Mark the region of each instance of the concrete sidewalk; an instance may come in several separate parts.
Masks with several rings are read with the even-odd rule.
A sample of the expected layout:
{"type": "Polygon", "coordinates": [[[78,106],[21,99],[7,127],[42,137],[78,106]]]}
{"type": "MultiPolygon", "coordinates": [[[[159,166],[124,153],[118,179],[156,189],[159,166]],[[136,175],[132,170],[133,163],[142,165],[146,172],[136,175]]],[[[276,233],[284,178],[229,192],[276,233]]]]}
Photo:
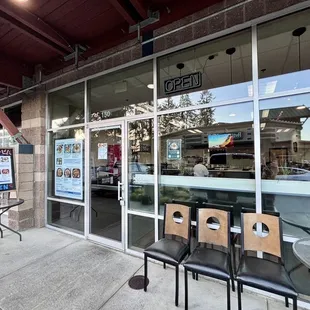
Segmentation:
{"type": "MultiPolygon", "coordinates": [[[[65,310],[69,309],[76,310],[116,310],[127,309],[138,310],[177,309],[174,305],[174,270],[169,268],[165,271],[160,265],[149,263],[149,275],[150,283],[147,294],[142,290],[134,290],[129,287],[127,281],[135,274],[143,274],[143,260],[93,244],[87,241],[44,228],[42,229],[34,229],[23,232],[23,241],[19,242],[18,238],[15,234],[5,231],[4,239],[0,239],[0,310],[65,310]]],[[[189,278],[189,309],[226,309],[226,287],[216,282],[201,279],[197,282],[189,278]]],[[[285,309],[284,301],[278,302],[256,295],[245,292],[243,296],[243,310],[276,310],[285,309]]],[[[179,309],[184,309],[184,286],[183,273],[180,272],[180,302],[179,309]]],[[[237,302],[236,293],[232,293],[232,309],[237,309],[237,302]]]]}

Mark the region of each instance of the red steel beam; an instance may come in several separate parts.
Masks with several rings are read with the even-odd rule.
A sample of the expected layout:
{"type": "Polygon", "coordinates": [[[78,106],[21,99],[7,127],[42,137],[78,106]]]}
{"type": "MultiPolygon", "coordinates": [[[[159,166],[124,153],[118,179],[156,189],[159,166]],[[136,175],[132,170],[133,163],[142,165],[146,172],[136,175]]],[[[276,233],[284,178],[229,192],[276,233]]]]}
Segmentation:
{"type": "Polygon", "coordinates": [[[9,22],[13,27],[17,28],[24,33],[44,45],[55,51],[59,54],[64,55],[72,52],[72,48],[69,46],[68,42],[63,35],[59,35],[54,29],[39,18],[35,15],[16,5],[10,0],[0,0],[0,19],[9,22]]]}
{"type": "Polygon", "coordinates": [[[129,24],[130,25],[135,25],[136,23],[136,22],[132,17],[128,11],[126,9],[122,3],[121,0],[109,0],[109,1],[111,4],[122,16],[129,24]]]}
{"type": "Polygon", "coordinates": [[[139,14],[143,19],[147,19],[148,18],[148,14],[146,9],[145,9],[143,5],[140,1],[141,0],[130,0],[131,3],[139,14]]]}
{"type": "Polygon", "coordinates": [[[10,135],[10,136],[14,137],[19,144],[28,144],[28,142],[19,131],[2,109],[0,107],[0,122],[5,129],[7,130],[10,135]]]}
{"type": "Polygon", "coordinates": [[[33,75],[33,69],[28,65],[26,65],[16,60],[1,53],[0,54],[0,84],[14,88],[21,89],[22,87],[22,75],[30,77],[33,75]]]}

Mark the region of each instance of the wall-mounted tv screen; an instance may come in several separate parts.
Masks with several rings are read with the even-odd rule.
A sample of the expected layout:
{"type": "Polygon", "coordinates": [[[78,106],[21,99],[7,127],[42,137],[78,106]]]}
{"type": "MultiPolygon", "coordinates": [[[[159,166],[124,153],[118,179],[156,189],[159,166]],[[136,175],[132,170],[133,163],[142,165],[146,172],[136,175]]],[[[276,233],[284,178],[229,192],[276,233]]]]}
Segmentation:
{"type": "Polygon", "coordinates": [[[209,149],[216,148],[222,148],[231,147],[235,144],[234,143],[233,135],[229,133],[225,133],[221,134],[214,134],[208,135],[208,139],[209,149]]]}

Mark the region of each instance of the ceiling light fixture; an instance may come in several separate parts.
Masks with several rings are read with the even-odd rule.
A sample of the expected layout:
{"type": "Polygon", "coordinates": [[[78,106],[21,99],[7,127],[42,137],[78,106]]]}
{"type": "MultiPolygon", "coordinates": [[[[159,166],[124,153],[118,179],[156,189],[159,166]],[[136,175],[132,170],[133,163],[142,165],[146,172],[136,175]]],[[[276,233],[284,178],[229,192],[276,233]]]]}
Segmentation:
{"type": "Polygon", "coordinates": [[[277,132],[278,133],[282,132],[282,129],[278,129],[277,132]]]}
{"type": "Polygon", "coordinates": [[[154,84],[149,84],[146,86],[150,89],[154,89],[154,84]]]}
{"type": "Polygon", "coordinates": [[[300,110],[306,109],[306,106],[299,106],[295,109],[300,110]]]}
{"type": "Polygon", "coordinates": [[[193,130],[188,130],[188,132],[195,134],[197,133],[193,130]]]}
{"type": "Polygon", "coordinates": [[[283,131],[285,132],[289,132],[291,130],[288,128],[283,131]]]}
{"type": "Polygon", "coordinates": [[[202,131],[198,129],[193,130],[197,133],[202,133],[202,131]]]}
{"type": "Polygon", "coordinates": [[[230,117],[235,117],[237,115],[234,113],[229,114],[230,117]]]}

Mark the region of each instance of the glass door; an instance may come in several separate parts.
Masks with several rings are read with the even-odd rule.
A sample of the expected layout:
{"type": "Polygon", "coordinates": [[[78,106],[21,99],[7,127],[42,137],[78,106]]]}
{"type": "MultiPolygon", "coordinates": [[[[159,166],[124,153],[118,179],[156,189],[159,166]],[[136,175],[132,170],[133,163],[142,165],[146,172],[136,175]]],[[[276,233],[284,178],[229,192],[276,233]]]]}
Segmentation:
{"type": "Polygon", "coordinates": [[[94,240],[113,247],[119,248],[123,248],[123,225],[124,191],[125,187],[123,183],[124,160],[123,143],[124,143],[123,134],[123,123],[115,125],[90,129],[90,155],[89,159],[90,171],[90,184],[89,215],[90,222],[89,225],[90,239],[94,240]]]}

